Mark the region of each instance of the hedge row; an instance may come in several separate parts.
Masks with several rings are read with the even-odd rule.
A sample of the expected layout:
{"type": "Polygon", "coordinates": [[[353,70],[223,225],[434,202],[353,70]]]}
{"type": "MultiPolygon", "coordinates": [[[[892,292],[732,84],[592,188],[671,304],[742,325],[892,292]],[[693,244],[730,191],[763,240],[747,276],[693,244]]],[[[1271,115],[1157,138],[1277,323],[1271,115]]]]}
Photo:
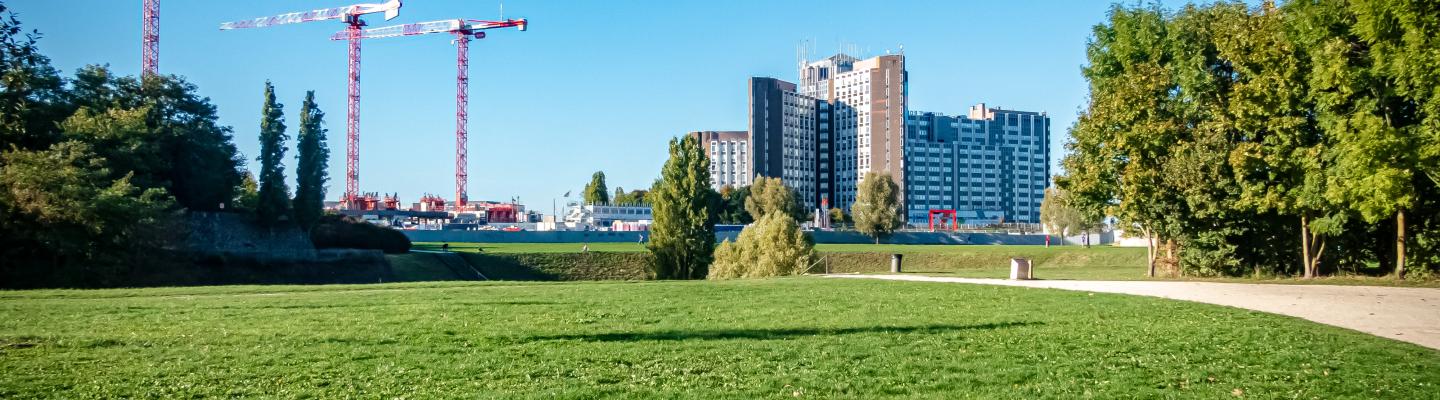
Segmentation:
{"type": "MultiPolygon", "coordinates": [[[[588,280],[640,280],[651,279],[647,268],[652,258],[648,252],[533,253],[477,253],[459,252],[460,257],[491,280],[573,281],[588,280]]],[[[915,273],[940,273],[968,269],[991,268],[1008,268],[1011,257],[1028,257],[1036,267],[1055,268],[1082,268],[1144,265],[1144,253],[1106,249],[1063,251],[1040,249],[1018,248],[1001,251],[987,248],[974,251],[923,253],[906,253],[904,257],[904,271],[915,273]]],[[[835,273],[880,273],[889,271],[891,253],[867,252],[822,252],[818,262],[809,273],[835,273]]]]}
{"type": "Polygon", "coordinates": [[[464,259],[488,278],[494,280],[577,281],[584,280],[643,280],[651,278],[648,269],[651,256],[648,252],[621,253],[599,252],[588,253],[514,253],[496,254],[474,253],[459,253],[464,259]]]}

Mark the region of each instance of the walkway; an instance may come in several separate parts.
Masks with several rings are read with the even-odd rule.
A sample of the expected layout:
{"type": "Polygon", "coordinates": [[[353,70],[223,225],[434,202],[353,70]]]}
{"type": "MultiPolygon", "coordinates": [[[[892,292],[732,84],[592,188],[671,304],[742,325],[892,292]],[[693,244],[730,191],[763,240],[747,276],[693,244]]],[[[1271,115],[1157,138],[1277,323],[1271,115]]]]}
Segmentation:
{"type": "Polygon", "coordinates": [[[1440,288],[1263,284],[1160,281],[1084,281],[1050,280],[1014,281],[999,279],[980,279],[937,277],[913,275],[828,275],[826,277],[982,284],[1140,295],[1215,304],[1285,315],[1355,330],[1440,350],[1440,288]]]}

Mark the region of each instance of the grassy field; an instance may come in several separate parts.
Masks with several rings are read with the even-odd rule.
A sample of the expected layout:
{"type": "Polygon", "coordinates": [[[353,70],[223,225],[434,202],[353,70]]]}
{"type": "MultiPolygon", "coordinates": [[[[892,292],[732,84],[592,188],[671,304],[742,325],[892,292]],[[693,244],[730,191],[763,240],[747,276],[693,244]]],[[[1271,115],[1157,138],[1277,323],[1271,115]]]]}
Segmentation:
{"type": "Polygon", "coordinates": [[[1427,398],[1440,391],[1440,352],[1302,320],[1221,307],[1140,297],[988,286],[809,278],[722,282],[442,283],[349,286],[207,287],[122,290],[0,292],[0,394],[0,398],[360,397],[365,398],[582,398],[611,397],[758,398],[828,397],[1045,398],[1114,397],[1163,398],[1427,398]]]}

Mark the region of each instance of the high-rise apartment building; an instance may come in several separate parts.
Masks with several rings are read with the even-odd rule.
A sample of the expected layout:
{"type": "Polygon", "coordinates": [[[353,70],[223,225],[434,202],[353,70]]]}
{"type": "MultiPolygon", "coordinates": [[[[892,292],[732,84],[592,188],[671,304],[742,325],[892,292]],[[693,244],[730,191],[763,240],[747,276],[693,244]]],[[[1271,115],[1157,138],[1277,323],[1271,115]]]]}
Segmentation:
{"type": "Polygon", "coordinates": [[[785,184],[795,190],[805,209],[818,208],[817,167],[816,152],[819,103],[813,98],[796,93],[796,84],[776,79],[755,77],[750,79],[750,101],[749,136],[752,144],[755,175],[771,177],[780,177],[785,184]]]}
{"type": "Polygon", "coordinates": [[[751,185],[754,175],[751,141],[748,132],[742,131],[699,131],[689,133],[695,137],[700,145],[705,148],[710,160],[711,185],[717,189],[726,186],[738,187],[751,185]]]}
{"type": "Polygon", "coordinates": [[[1039,207],[1049,176],[1049,118],[1043,113],[1006,110],[977,105],[964,117],[908,110],[908,79],[903,55],[885,55],[862,60],[841,53],[821,60],[801,63],[799,85],[774,78],[750,78],[748,131],[694,132],[711,157],[712,184],[715,188],[750,185],[755,175],[777,177],[796,191],[806,209],[838,207],[848,211],[855,200],[861,177],[872,171],[888,174],[899,185],[902,202],[910,223],[925,223],[930,210],[945,209],[1010,222],[1039,222],[1039,207]]]}
{"type": "Polygon", "coordinates": [[[1044,113],[1005,110],[981,105],[971,107],[968,116],[951,116],[928,112],[911,112],[907,119],[905,179],[907,217],[910,222],[926,222],[929,210],[942,209],[973,211],[1001,211],[1006,222],[1039,223],[1039,209],[1050,174],[1050,164],[1048,147],[1050,118],[1044,113]]]}

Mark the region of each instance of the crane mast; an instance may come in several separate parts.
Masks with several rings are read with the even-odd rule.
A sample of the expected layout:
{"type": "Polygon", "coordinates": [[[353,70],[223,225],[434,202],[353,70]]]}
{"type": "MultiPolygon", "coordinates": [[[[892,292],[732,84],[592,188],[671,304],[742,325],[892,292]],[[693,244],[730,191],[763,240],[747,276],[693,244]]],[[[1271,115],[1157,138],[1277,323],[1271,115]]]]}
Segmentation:
{"type": "MultiPolygon", "coordinates": [[[[480,39],[485,37],[485,30],[513,27],[524,32],[528,27],[528,20],[522,18],[499,21],[468,20],[462,19],[443,20],[359,30],[354,28],[332,35],[332,40],[349,40],[354,44],[360,39],[386,38],[438,33],[449,33],[454,35],[457,50],[456,135],[455,181],[456,189],[456,210],[462,209],[468,202],[468,104],[469,62],[468,51],[470,38],[480,39]]],[[[358,45],[354,45],[354,49],[358,52],[358,45]]],[[[358,75],[358,65],[354,71],[358,75]]],[[[354,93],[358,97],[358,89],[354,93]]]]}
{"type": "Polygon", "coordinates": [[[359,196],[358,179],[359,104],[360,96],[359,86],[361,49],[360,44],[365,23],[360,16],[376,13],[383,13],[386,21],[397,17],[402,4],[401,0],[390,0],[384,3],[365,3],[333,8],[283,14],[274,16],[222,23],[219,29],[224,30],[258,28],[280,25],[340,19],[347,26],[342,40],[348,40],[347,62],[348,70],[347,76],[348,86],[347,90],[346,189],[341,202],[346,208],[355,208],[359,196]]]}
{"type": "Polygon", "coordinates": [[[142,54],[142,76],[148,76],[158,74],[159,53],[158,55],[159,33],[159,0],[142,0],[143,13],[142,54]]]}
{"type": "Polygon", "coordinates": [[[469,59],[468,54],[471,32],[455,32],[457,49],[456,148],[455,171],[456,198],[457,209],[465,207],[468,201],[467,189],[468,185],[468,72],[469,59]]]}

